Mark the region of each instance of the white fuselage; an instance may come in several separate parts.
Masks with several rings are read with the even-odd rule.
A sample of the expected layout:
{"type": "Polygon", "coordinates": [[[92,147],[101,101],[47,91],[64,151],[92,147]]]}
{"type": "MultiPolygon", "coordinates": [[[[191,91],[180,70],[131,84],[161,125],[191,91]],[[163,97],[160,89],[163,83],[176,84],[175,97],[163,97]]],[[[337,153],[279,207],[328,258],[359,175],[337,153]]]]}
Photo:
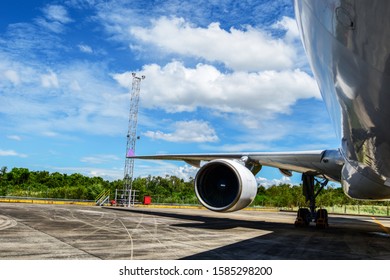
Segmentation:
{"type": "Polygon", "coordinates": [[[316,79],[337,133],[341,140],[341,147],[340,152],[346,161],[342,170],[341,181],[345,191],[351,197],[361,199],[390,199],[390,17],[390,1],[384,0],[365,1],[343,0],[295,0],[295,12],[303,43],[316,79]]]}

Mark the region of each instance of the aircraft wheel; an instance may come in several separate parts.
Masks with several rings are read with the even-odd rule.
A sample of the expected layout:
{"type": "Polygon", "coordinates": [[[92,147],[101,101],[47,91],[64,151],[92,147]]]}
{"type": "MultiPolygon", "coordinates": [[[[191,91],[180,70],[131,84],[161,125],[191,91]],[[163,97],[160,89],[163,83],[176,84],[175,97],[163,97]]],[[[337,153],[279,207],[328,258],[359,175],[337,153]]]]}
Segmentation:
{"type": "Polygon", "coordinates": [[[320,209],[317,211],[316,220],[316,227],[319,228],[327,228],[329,226],[328,221],[328,213],[326,209],[320,209]]]}
{"type": "Polygon", "coordinates": [[[297,217],[295,222],[295,226],[308,226],[310,223],[312,217],[311,216],[310,210],[307,208],[300,208],[297,213],[297,217]]]}

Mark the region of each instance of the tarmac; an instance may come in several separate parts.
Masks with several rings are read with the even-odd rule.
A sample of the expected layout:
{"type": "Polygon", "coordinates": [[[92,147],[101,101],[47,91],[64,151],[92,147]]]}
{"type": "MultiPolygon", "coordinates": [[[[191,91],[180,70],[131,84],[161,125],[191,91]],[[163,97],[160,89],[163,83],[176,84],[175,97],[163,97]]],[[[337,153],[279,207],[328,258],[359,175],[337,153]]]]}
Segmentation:
{"type": "Polygon", "coordinates": [[[0,260],[73,260],[78,259],[93,260],[97,259],[110,260],[206,260],[210,259],[225,260],[351,260],[390,259],[390,219],[381,217],[330,215],[328,229],[317,229],[314,225],[306,228],[294,227],[296,213],[288,212],[242,211],[231,213],[216,213],[203,209],[160,208],[155,207],[141,208],[107,207],[72,205],[55,205],[16,203],[0,203],[0,260]]]}

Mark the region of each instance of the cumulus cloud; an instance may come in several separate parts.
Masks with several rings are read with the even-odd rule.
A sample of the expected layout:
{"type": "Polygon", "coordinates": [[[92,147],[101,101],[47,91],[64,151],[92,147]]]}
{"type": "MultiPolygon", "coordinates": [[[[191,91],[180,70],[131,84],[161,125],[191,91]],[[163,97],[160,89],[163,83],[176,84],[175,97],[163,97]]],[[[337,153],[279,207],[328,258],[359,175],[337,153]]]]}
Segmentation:
{"type": "MultiPolygon", "coordinates": [[[[314,79],[306,73],[299,70],[267,71],[253,73],[243,72],[223,73],[212,65],[199,64],[194,68],[186,68],[182,62],[174,61],[162,67],[156,64],[146,65],[141,72],[148,78],[142,85],[141,105],[146,108],[159,108],[171,113],[180,112],[193,112],[201,107],[210,109],[215,112],[243,114],[247,116],[256,116],[256,120],[267,119],[278,113],[289,113],[291,107],[298,99],[307,98],[320,98],[319,90],[314,79]]],[[[130,86],[131,73],[122,73],[112,76],[123,86],[130,86]]],[[[253,121],[247,120],[248,127],[257,127],[253,121]]]]}
{"type": "Polygon", "coordinates": [[[179,167],[175,169],[173,169],[171,173],[167,173],[168,175],[172,175],[182,179],[188,182],[191,179],[195,178],[198,168],[186,164],[184,165],[179,167]]]}
{"type": "Polygon", "coordinates": [[[256,179],[258,184],[263,186],[267,188],[268,187],[275,185],[277,186],[281,184],[293,185],[290,178],[283,175],[281,179],[272,179],[272,180],[265,178],[261,177],[257,177],[256,179]]]}
{"type": "MultiPolygon", "coordinates": [[[[285,36],[284,37],[288,43],[290,43],[296,40],[300,39],[300,35],[298,27],[295,19],[288,17],[284,16],[281,20],[275,23],[272,27],[276,29],[285,30],[286,32],[285,36]]],[[[299,44],[301,44],[300,40],[299,44]]]]}
{"type": "Polygon", "coordinates": [[[154,176],[165,176],[167,175],[171,176],[175,176],[186,181],[191,181],[189,180],[195,178],[198,168],[192,166],[187,164],[180,165],[179,166],[177,162],[157,160],[153,161],[137,160],[135,167],[135,172],[138,176],[143,177],[147,177],[151,175],[154,176]]]}
{"type": "MultiPolygon", "coordinates": [[[[206,59],[207,61],[224,63],[227,67],[236,71],[248,71],[279,70],[293,67],[295,56],[295,50],[281,39],[274,38],[270,36],[262,30],[247,26],[245,30],[239,30],[232,27],[229,31],[223,30],[217,22],[212,23],[206,28],[197,27],[186,21],[182,18],[172,18],[162,17],[153,21],[151,28],[139,27],[134,27],[130,29],[130,35],[145,43],[154,45],[169,53],[172,53],[206,59]]],[[[283,25],[283,29],[289,26],[283,25]]]]}
{"type": "Polygon", "coordinates": [[[169,133],[158,131],[148,131],[144,133],[144,135],[153,139],[169,141],[170,142],[189,142],[198,143],[211,142],[215,142],[219,140],[214,129],[207,122],[195,120],[190,121],[180,121],[173,124],[173,132],[169,133]]]}

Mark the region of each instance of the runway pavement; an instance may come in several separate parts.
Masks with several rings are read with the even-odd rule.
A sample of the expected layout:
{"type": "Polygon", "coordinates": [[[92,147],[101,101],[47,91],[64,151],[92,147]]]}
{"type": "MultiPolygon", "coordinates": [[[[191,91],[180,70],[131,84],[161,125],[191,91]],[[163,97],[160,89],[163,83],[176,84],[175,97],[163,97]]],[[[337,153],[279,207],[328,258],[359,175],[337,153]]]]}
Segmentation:
{"type": "Polygon", "coordinates": [[[121,259],[160,260],[193,259],[197,260],[214,259],[246,260],[265,259],[292,259],[296,260],[309,259],[390,259],[390,219],[386,218],[330,215],[330,227],[326,229],[317,229],[313,226],[306,228],[294,228],[295,213],[280,212],[241,211],[233,213],[216,213],[201,209],[121,208],[109,208],[69,205],[53,205],[0,203],[0,260],[32,259],[36,260],[53,259],[101,259],[110,260],[121,259]]]}

